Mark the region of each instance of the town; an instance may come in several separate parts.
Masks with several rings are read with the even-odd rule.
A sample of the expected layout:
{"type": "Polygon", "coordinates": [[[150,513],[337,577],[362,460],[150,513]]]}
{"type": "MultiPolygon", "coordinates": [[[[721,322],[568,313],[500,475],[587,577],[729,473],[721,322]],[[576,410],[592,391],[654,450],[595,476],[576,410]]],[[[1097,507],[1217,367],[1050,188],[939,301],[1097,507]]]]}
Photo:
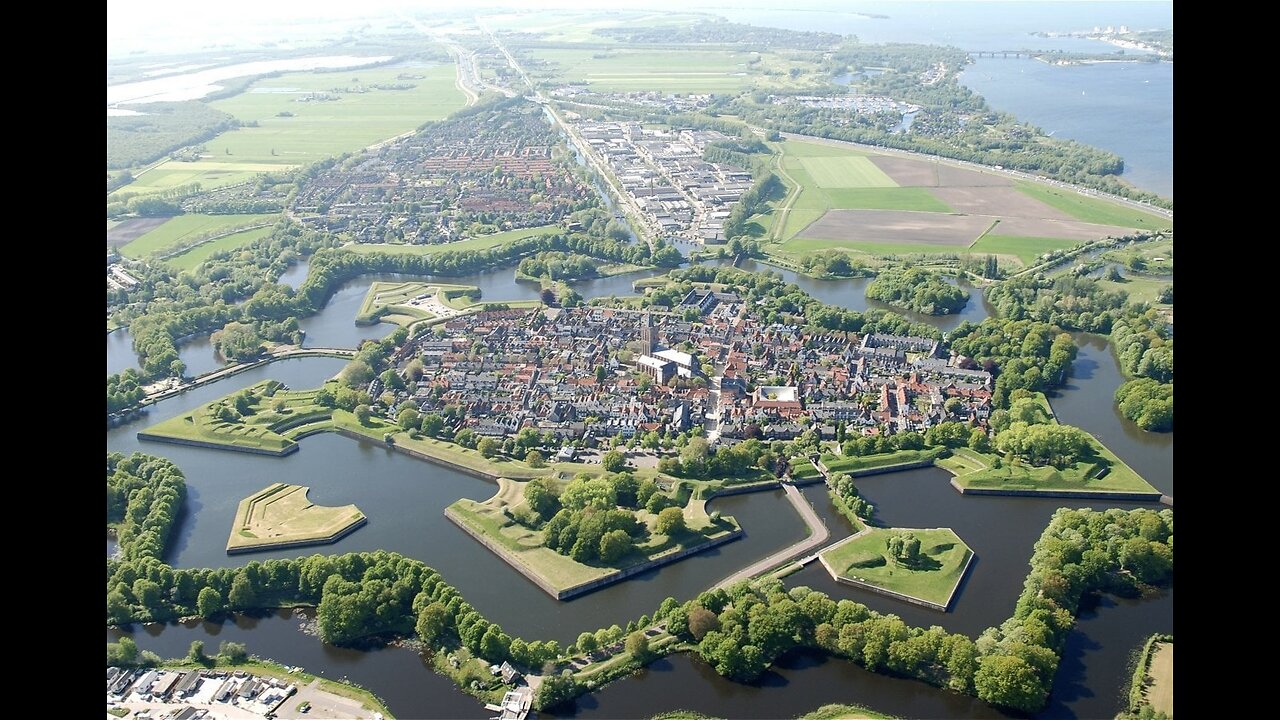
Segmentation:
{"type": "MultiPolygon", "coordinates": [[[[798,326],[765,325],[753,318],[738,294],[694,288],[670,313],[593,306],[487,311],[455,317],[404,344],[395,357],[406,382],[386,411],[390,415],[410,401],[424,413],[443,414],[455,436],[469,429],[475,438],[505,439],[528,427],[561,445],[637,439],[650,433],[668,437],[704,427],[709,441],[730,444],[746,439],[791,440],[812,429],[824,440],[835,439],[840,426],[868,435],[921,432],[941,422],[960,420],[984,429],[991,412],[992,375],[960,356],[946,357],[937,341],[926,338],[871,334],[857,338],[845,333],[808,335],[798,326]]],[[[375,378],[366,390],[375,399],[386,391],[384,380],[375,378]]]]}

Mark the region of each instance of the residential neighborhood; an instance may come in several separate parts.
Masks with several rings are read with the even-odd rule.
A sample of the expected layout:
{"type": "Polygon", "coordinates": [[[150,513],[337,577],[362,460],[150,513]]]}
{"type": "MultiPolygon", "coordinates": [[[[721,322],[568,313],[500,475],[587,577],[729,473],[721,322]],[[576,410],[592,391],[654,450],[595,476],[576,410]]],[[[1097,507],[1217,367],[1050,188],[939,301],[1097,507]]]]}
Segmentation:
{"type": "MultiPolygon", "coordinates": [[[[765,325],[751,318],[737,293],[693,289],[671,313],[591,306],[488,311],[451,318],[431,332],[408,341],[395,356],[405,380],[393,408],[410,399],[422,412],[442,414],[454,435],[468,429],[476,436],[503,440],[529,427],[546,438],[546,444],[594,444],[618,437],[627,440],[651,433],[669,437],[702,426],[710,440],[730,443],[745,439],[790,440],[813,428],[824,439],[835,439],[838,424],[868,435],[924,430],[946,420],[960,420],[984,429],[991,412],[992,375],[983,369],[968,369],[964,358],[946,356],[937,340],[892,335],[837,333],[810,336],[797,326],[765,325]]],[[[386,390],[382,379],[374,379],[367,390],[377,398],[386,390]]]]}

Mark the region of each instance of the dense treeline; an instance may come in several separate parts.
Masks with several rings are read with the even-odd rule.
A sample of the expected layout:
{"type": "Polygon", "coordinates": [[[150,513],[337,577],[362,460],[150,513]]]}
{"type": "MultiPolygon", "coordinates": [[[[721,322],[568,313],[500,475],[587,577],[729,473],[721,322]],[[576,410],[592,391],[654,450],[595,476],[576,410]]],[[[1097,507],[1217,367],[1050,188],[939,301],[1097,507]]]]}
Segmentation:
{"type": "Polygon", "coordinates": [[[762,205],[770,199],[774,194],[782,191],[783,187],[781,182],[774,173],[767,171],[755,179],[751,188],[743,194],[738,203],[734,205],[723,225],[724,238],[733,239],[744,235],[746,220],[761,209],[762,205]]]}
{"type": "Polygon", "coordinates": [[[1110,291],[1096,281],[1085,277],[1064,276],[1053,279],[1041,278],[1033,274],[1011,278],[988,289],[987,298],[1002,317],[1018,320],[1029,319],[1057,325],[1065,329],[1106,334],[1111,332],[1112,324],[1125,313],[1127,294],[1122,291],[1110,291]]]}
{"type": "Polygon", "coordinates": [[[973,681],[979,697],[989,702],[1025,711],[1039,710],[1047,698],[1067,638],[1073,627],[1081,599],[1086,592],[1103,591],[1132,595],[1142,585],[1170,582],[1173,571],[1173,511],[1147,509],[1094,511],[1059,509],[1034,547],[1030,571],[1012,617],[999,627],[983,631],[975,644],[983,659],[973,681]]]}
{"type": "Polygon", "coordinates": [[[848,253],[834,249],[828,249],[806,255],[798,260],[799,268],[803,273],[812,277],[822,278],[835,277],[855,277],[867,275],[872,272],[863,260],[854,258],[848,253]]]}
{"type": "Polygon", "coordinates": [[[553,280],[574,280],[597,277],[600,263],[599,259],[573,253],[545,252],[523,259],[517,267],[518,272],[529,277],[553,280]]]}
{"type": "Polygon", "coordinates": [[[969,294],[966,290],[949,284],[937,274],[921,268],[911,268],[901,271],[890,270],[880,273],[866,288],[867,297],[929,315],[953,314],[960,311],[968,302],[969,294]]]}
{"type": "Polygon", "coordinates": [[[851,522],[858,523],[871,518],[875,511],[874,505],[868,502],[860,496],[852,476],[847,473],[840,473],[832,478],[829,491],[835,505],[851,522]]]}
{"type": "Polygon", "coordinates": [[[209,140],[221,133],[239,127],[239,121],[231,115],[213,108],[204,102],[188,101],[184,102],[161,102],[130,106],[142,115],[107,116],[107,169],[118,169],[147,164],[183,147],[209,140]]]}
{"type": "Polygon", "coordinates": [[[141,385],[142,378],[138,371],[130,367],[121,373],[107,376],[106,399],[106,410],[108,414],[117,412],[132,407],[141,401],[145,395],[141,385]]]}
{"type": "Polygon", "coordinates": [[[1008,407],[1011,400],[1010,394],[1015,390],[1046,391],[1062,384],[1078,351],[1070,335],[1047,323],[1031,320],[1017,320],[991,317],[976,325],[965,321],[951,333],[949,340],[952,350],[968,359],[967,365],[977,365],[996,375],[992,400],[995,407],[1008,407]]]}
{"type": "Polygon", "coordinates": [[[1167,321],[1158,311],[1150,310],[1140,314],[1136,313],[1117,320],[1112,329],[1111,338],[1123,371],[1130,376],[1145,377],[1164,383],[1172,383],[1174,378],[1173,355],[1173,341],[1171,327],[1167,321]]]}
{"type": "Polygon", "coordinates": [[[121,557],[126,561],[161,560],[165,546],[174,522],[180,513],[185,493],[185,479],[178,467],[166,459],[137,453],[127,457],[120,453],[107,453],[106,518],[109,526],[115,526],[121,557]]]}
{"type": "Polygon", "coordinates": [[[1174,387],[1172,383],[1164,384],[1150,378],[1140,378],[1123,383],[1114,394],[1119,409],[1122,414],[1144,430],[1162,432],[1173,430],[1173,399],[1174,387]]]}

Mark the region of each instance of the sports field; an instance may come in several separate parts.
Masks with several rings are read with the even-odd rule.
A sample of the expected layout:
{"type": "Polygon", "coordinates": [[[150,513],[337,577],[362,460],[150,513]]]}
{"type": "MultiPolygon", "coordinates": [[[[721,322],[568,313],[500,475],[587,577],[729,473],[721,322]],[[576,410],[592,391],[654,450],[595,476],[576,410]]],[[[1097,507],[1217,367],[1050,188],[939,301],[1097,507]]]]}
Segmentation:
{"type": "Polygon", "coordinates": [[[244,227],[273,223],[278,214],[237,214],[233,215],[183,215],[175,217],[153,228],[120,248],[122,255],[132,258],[144,258],[173,249],[184,243],[244,227]]]}

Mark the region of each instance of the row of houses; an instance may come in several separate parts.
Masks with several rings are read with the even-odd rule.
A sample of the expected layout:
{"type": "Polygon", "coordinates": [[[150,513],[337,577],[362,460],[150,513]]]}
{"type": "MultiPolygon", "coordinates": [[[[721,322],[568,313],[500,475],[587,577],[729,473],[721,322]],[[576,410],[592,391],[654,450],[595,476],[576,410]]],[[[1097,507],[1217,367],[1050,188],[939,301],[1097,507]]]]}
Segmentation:
{"type": "MultiPolygon", "coordinates": [[[[211,705],[217,703],[233,704],[248,711],[267,716],[297,691],[296,686],[278,679],[255,676],[242,671],[135,669],[107,667],[107,699],[121,702],[163,702],[184,704],[211,705]]],[[[196,720],[206,711],[188,706],[175,711],[175,720],[196,720]]]]}
{"type": "Polygon", "coordinates": [[[702,159],[707,143],[729,139],[717,131],[688,129],[666,130],[647,128],[637,122],[597,122],[579,120],[574,127],[590,149],[605,161],[625,191],[644,212],[646,221],[655,233],[704,243],[724,242],[723,225],[732,207],[752,185],[751,172],[732,165],[708,162],[702,159]]]}

